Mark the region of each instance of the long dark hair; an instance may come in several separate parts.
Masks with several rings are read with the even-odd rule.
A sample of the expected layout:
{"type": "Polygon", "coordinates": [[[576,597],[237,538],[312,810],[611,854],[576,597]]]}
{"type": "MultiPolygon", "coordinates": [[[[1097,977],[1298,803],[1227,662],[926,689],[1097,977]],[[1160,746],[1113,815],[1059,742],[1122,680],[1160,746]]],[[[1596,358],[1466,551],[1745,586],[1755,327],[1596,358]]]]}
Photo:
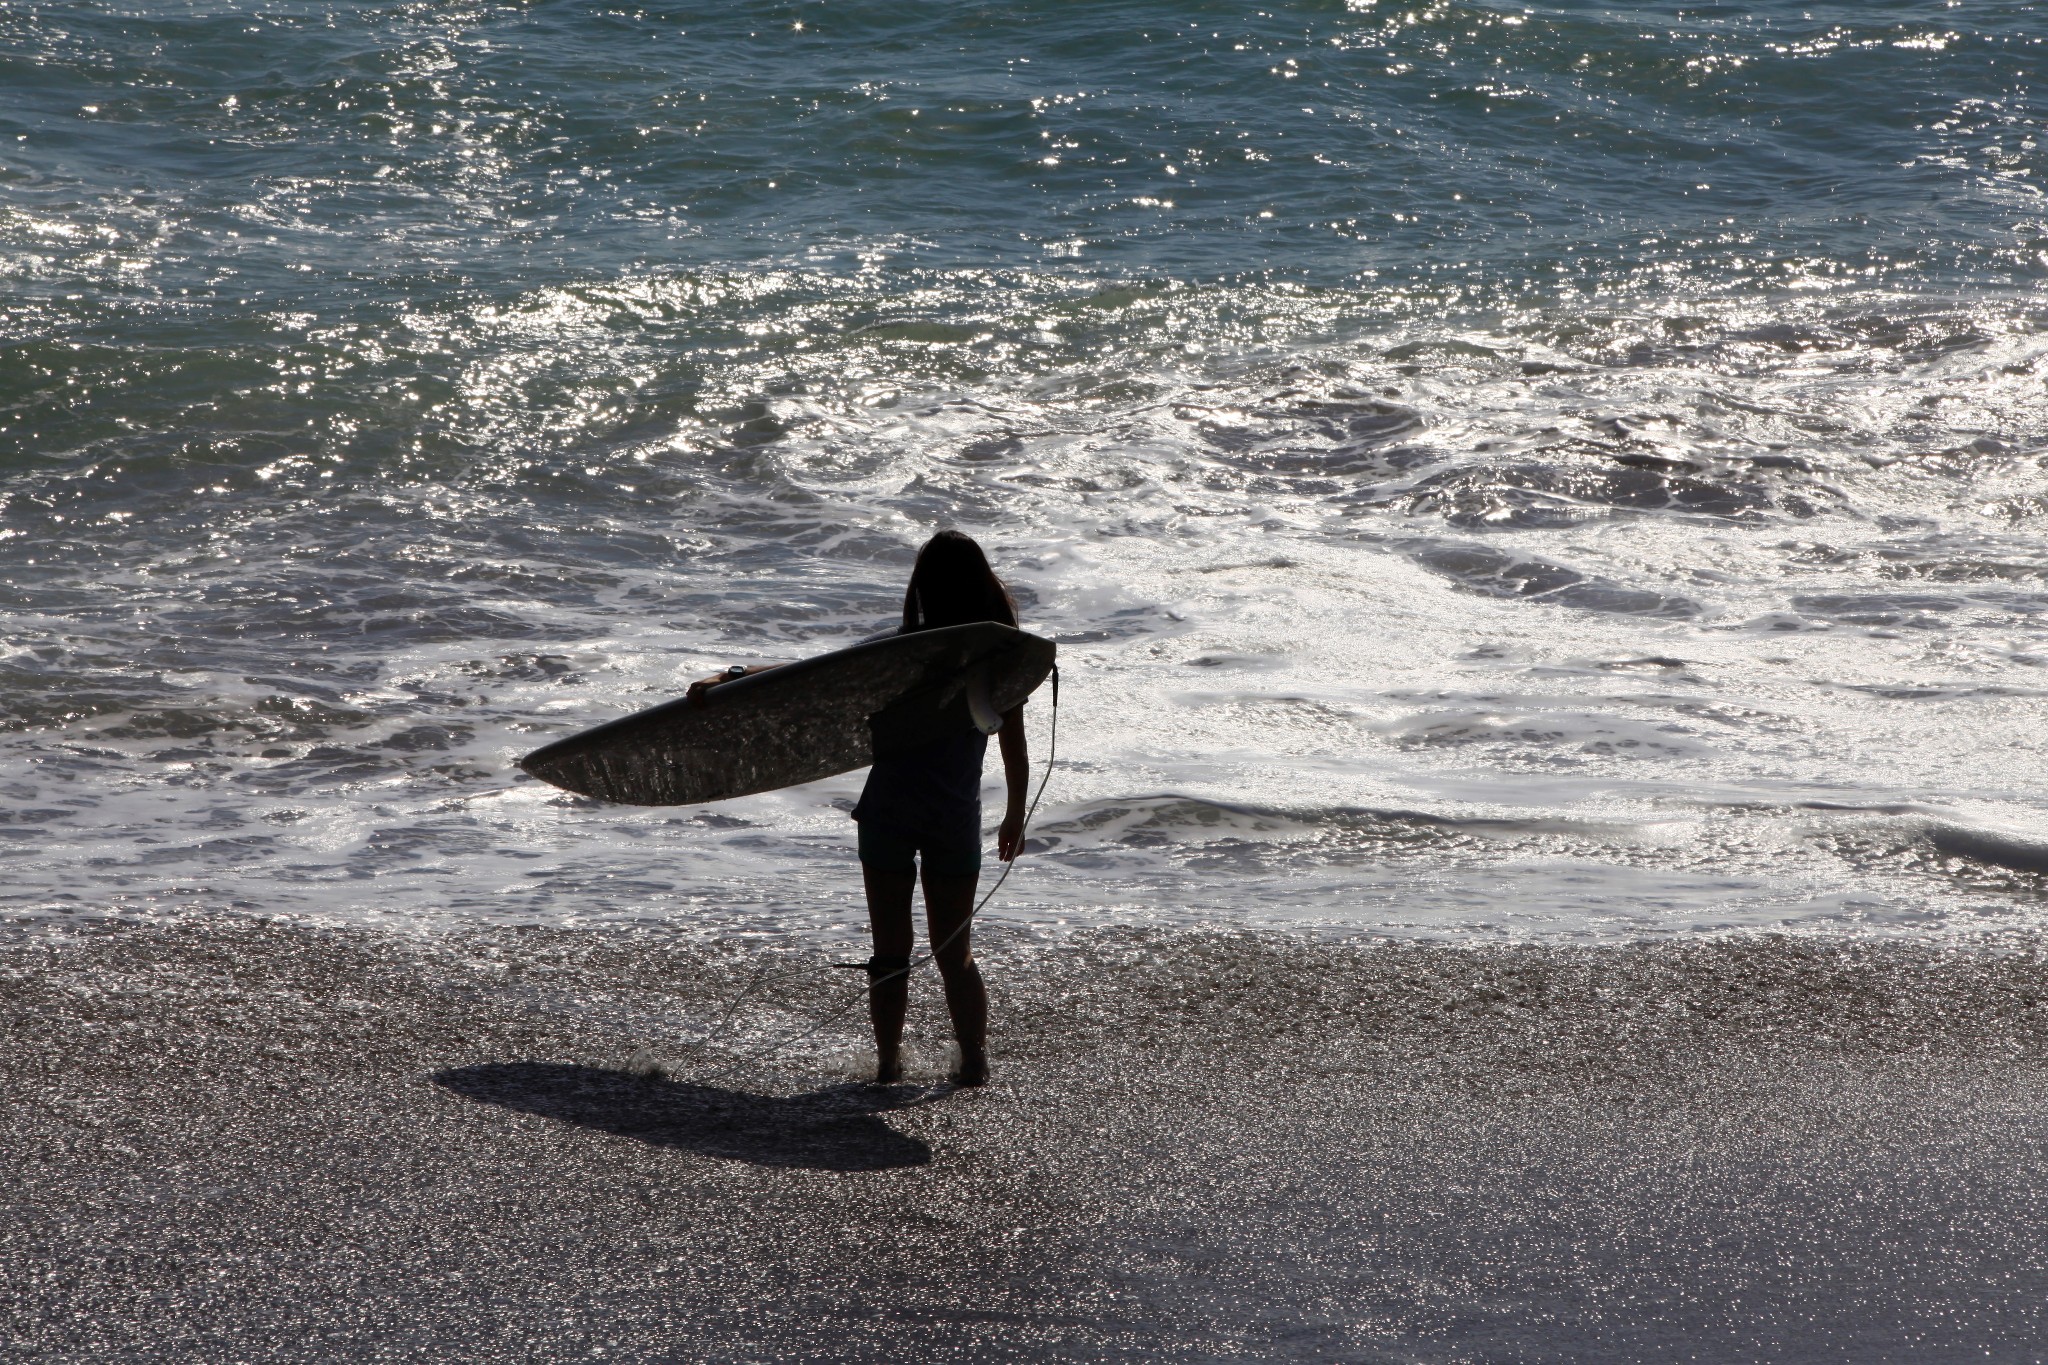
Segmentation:
{"type": "Polygon", "coordinates": [[[980,545],[957,529],[938,532],[921,548],[905,594],[902,623],[902,633],[983,621],[995,621],[1015,627],[1019,623],[1014,600],[992,569],[980,545]]]}

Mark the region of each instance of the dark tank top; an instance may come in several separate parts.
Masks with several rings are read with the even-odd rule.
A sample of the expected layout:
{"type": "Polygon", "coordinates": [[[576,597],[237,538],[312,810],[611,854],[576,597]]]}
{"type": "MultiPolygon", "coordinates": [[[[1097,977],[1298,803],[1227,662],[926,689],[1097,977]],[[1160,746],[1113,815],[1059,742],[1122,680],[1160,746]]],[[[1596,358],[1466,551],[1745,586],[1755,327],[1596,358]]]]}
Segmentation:
{"type": "MultiPolygon", "coordinates": [[[[973,729],[905,754],[875,762],[851,817],[911,836],[979,840],[982,816],[980,789],[988,736],[973,729]]],[[[868,638],[881,639],[901,633],[892,629],[868,638]]]]}

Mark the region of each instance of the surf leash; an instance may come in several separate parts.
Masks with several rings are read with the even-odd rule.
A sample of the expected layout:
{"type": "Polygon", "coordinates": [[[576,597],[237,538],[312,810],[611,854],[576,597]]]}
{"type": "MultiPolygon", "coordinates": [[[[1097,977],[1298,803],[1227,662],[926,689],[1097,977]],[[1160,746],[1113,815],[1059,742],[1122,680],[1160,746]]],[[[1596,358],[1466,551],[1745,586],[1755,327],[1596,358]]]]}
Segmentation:
{"type": "MultiPolygon", "coordinates": [[[[811,964],[768,975],[765,965],[757,970],[696,1047],[701,1052],[719,1042],[741,1006],[761,985],[818,970],[860,970],[869,972],[868,987],[797,1031],[762,1049],[741,1055],[725,1067],[691,1078],[685,1083],[700,1085],[770,1058],[810,1038],[847,1015],[875,986],[912,974],[927,963],[933,962],[970,928],[978,914],[1000,890],[1017,863],[1013,855],[994,882],[952,932],[921,955],[915,955],[903,966],[877,976],[872,970],[870,962],[811,964]]],[[[1057,664],[1050,671],[1051,709],[1045,770],[1028,807],[1019,836],[1019,855],[1056,764],[1060,682],[1057,664]]]]}

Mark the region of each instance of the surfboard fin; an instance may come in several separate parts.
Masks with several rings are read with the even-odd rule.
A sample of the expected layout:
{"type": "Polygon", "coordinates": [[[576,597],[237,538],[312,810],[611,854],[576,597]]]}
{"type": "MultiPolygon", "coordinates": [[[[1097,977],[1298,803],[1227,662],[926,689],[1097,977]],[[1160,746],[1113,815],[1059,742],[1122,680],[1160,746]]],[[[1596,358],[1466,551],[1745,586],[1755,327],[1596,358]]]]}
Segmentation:
{"type": "Polygon", "coordinates": [[[984,665],[974,669],[967,680],[966,689],[966,699],[970,716],[976,729],[984,735],[994,734],[1002,725],[1002,716],[994,708],[990,695],[988,670],[984,665]]]}

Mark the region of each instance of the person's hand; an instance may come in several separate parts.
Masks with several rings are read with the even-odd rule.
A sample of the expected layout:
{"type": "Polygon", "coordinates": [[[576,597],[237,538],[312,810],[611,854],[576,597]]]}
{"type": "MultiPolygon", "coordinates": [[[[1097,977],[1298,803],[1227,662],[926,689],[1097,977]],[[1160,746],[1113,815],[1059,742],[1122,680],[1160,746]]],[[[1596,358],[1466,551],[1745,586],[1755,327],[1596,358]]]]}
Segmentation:
{"type": "Polygon", "coordinates": [[[687,689],[686,696],[693,702],[701,704],[710,688],[729,680],[728,675],[722,672],[697,679],[692,682],[687,689]]]}
{"type": "Polygon", "coordinates": [[[1004,862],[1012,861],[1022,850],[1024,831],[1024,814],[1020,811],[1010,811],[1003,820],[998,831],[998,858],[1004,862]]]}

